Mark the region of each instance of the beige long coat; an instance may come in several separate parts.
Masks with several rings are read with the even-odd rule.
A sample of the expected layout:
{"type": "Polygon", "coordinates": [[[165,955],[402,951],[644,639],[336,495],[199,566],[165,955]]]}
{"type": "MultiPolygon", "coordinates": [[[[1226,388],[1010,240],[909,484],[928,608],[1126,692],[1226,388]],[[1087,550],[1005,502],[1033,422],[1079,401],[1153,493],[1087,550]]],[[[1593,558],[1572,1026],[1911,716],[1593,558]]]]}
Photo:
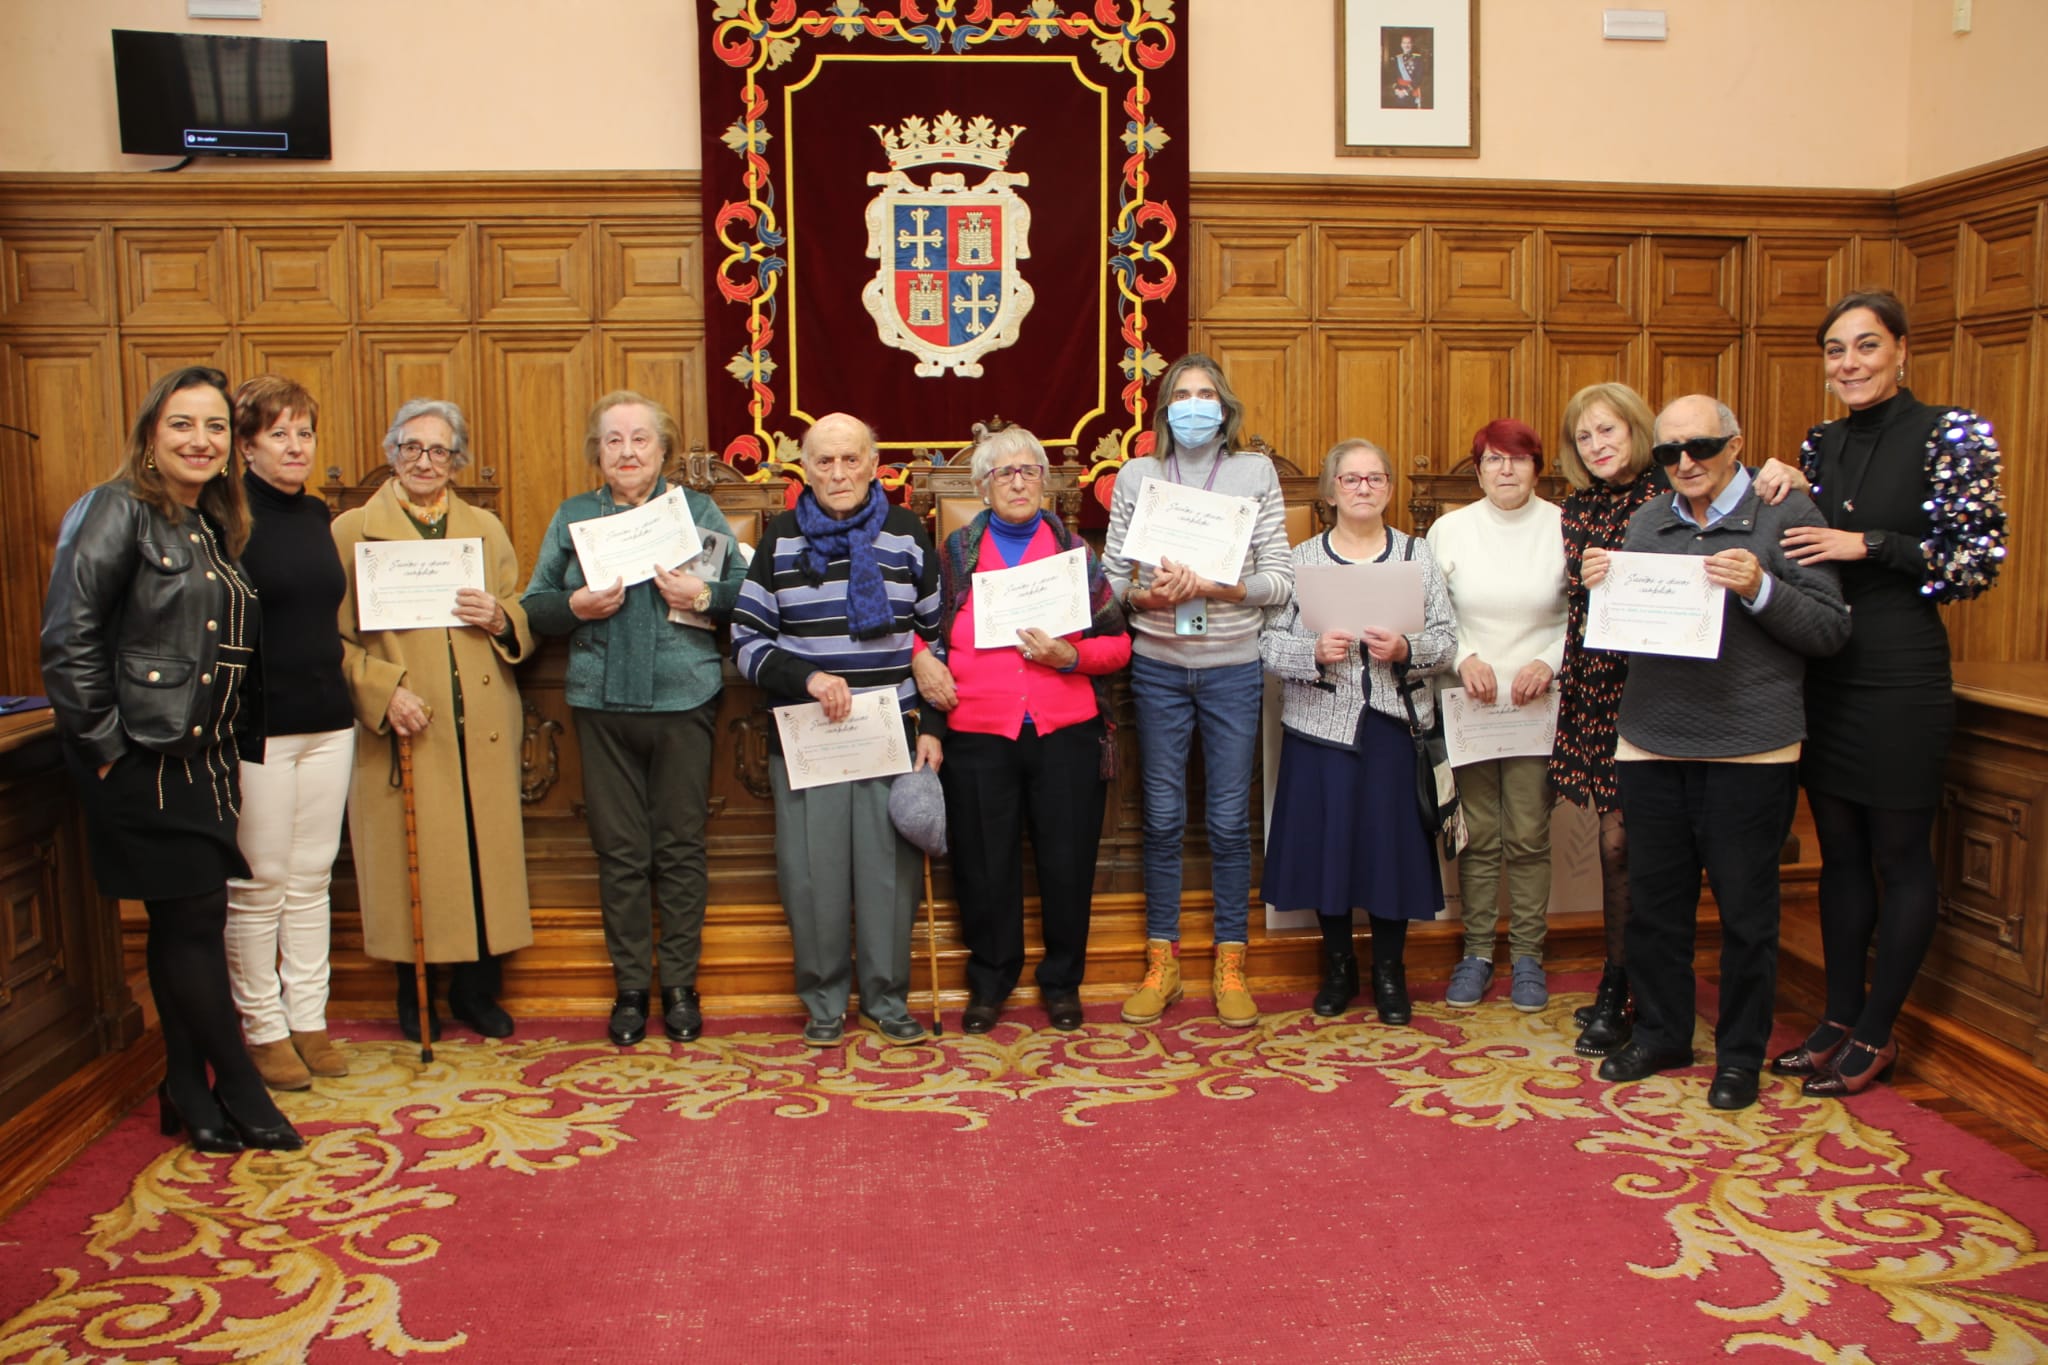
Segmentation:
{"type": "Polygon", "coordinates": [[[522,708],[511,665],[533,650],[513,545],[498,518],[464,502],[450,488],[447,536],[483,539],[488,589],[502,604],[517,636],[510,650],[474,627],[362,632],[357,627],[355,548],[356,542],[417,539],[419,534],[396,500],[393,481],[383,485],[363,507],[346,512],[333,523],[333,536],[349,579],[340,612],[343,664],[358,719],[356,764],[348,812],[367,955],[392,962],[413,959],[402,795],[395,783],[395,747],[385,712],[401,682],[433,708],[430,724],[413,742],[416,829],[426,957],[430,961],[469,961],[478,958],[454,689],[461,689],[470,797],[483,883],[482,895],[489,952],[503,953],[533,942],[520,813],[522,708]]]}

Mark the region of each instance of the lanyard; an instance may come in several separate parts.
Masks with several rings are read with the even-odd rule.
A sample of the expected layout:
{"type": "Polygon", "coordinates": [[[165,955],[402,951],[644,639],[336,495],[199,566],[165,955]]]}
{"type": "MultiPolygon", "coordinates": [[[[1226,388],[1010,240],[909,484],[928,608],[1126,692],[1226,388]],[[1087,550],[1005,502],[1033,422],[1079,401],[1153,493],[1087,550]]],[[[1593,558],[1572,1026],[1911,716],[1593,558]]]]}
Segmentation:
{"type": "MultiPolygon", "coordinates": [[[[1219,447],[1212,463],[1211,469],[1202,491],[1211,491],[1224,454],[1219,447]]],[[[1180,477],[1177,453],[1172,453],[1166,458],[1170,480],[1178,485],[1182,482],[1180,477]]]]}

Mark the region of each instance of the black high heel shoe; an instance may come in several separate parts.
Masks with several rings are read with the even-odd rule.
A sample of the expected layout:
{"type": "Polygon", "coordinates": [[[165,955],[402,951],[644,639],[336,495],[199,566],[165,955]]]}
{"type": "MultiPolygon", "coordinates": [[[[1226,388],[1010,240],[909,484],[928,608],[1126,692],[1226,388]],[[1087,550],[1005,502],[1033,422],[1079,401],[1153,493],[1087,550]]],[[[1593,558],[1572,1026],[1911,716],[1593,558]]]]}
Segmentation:
{"type": "Polygon", "coordinates": [[[166,1137],[175,1137],[182,1131],[189,1133],[190,1143],[195,1150],[211,1154],[232,1154],[242,1152],[246,1145],[227,1127],[215,1128],[196,1126],[186,1120],[170,1096],[167,1081],[160,1083],[158,1089],[160,1133],[166,1137]]]}
{"type": "Polygon", "coordinates": [[[275,1126],[258,1126],[246,1122],[236,1116],[216,1089],[214,1096],[228,1122],[239,1136],[243,1147],[274,1151],[295,1151],[304,1148],[304,1140],[281,1114],[275,1126]]]}

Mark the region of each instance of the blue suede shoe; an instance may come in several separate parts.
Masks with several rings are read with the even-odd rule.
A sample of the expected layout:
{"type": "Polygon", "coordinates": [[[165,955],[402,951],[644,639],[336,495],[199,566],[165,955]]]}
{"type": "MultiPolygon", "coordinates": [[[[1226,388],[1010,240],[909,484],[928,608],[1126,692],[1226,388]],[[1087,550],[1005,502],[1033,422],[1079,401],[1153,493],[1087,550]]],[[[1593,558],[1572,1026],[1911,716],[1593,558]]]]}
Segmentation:
{"type": "Polygon", "coordinates": [[[1492,961],[1475,956],[1462,957],[1454,969],[1446,995],[1446,1005],[1458,1008],[1472,1008],[1481,1001],[1494,973],[1492,961]]]}
{"type": "Polygon", "coordinates": [[[1510,999],[1517,1009],[1524,1012],[1537,1012],[1547,1005],[1549,997],[1546,975],[1538,958],[1531,956],[1521,956],[1514,959],[1510,999]]]}

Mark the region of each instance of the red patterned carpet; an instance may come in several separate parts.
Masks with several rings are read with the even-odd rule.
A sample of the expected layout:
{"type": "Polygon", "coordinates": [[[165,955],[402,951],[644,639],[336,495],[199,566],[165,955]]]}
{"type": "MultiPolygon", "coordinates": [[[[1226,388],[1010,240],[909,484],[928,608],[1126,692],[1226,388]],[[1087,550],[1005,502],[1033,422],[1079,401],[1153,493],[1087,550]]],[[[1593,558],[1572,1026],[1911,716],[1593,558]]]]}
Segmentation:
{"type": "Polygon", "coordinates": [[[803,1048],[787,1020],[722,1021],[698,1044],[611,1049],[596,1022],[543,1021],[507,1045],[448,1039],[428,1068],[386,1028],[342,1026],[359,1071],[282,1102],[312,1142],[299,1156],[200,1157],[155,1135],[153,1111],[132,1115],[0,1230],[0,1361],[346,1361],[444,1355],[479,1361],[1146,1360],[2022,1362],[2048,1359],[2048,1181],[1883,1090],[1843,1105],[1802,1099],[1794,1082],[1768,1079],[1763,1105],[1731,1117],[1704,1106],[1708,1068],[1608,1087],[1569,1053],[1571,993],[1536,1015],[1419,1002],[1416,1028],[1318,1022],[1293,998],[1249,1034],[1227,1031],[1191,1002],[1155,1031],[1125,1027],[1103,1006],[1079,1035],[1056,1035],[1028,1008],[989,1036],[894,1050],[862,1031],[841,1051],[803,1048]]]}

